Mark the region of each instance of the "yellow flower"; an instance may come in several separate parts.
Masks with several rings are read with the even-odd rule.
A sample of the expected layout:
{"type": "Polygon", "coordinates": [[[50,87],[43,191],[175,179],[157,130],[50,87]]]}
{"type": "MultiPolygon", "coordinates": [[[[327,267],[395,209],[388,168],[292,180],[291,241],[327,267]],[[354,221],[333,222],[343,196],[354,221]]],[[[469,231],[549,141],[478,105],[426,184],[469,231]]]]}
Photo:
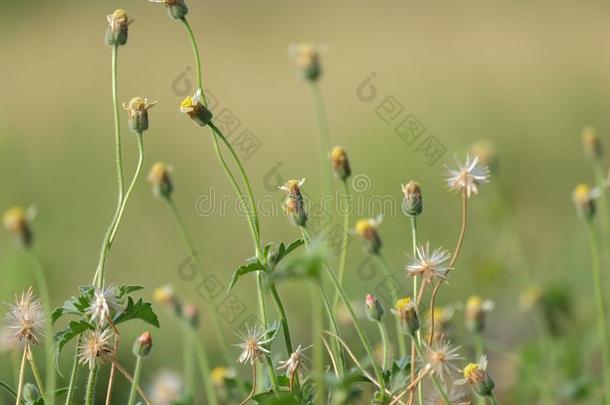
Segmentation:
{"type": "Polygon", "coordinates": [[[476,363],[469,363],[463,370],[463,374],[466,379],[470,381],[474,381],[475,376],[480,370],[480,366],[476,363]]]}
{"type": "Polygon", "coordinates": [[[401,299],[400,299],[396,302],[395,307],[396,311],[401,312],[406,310],[413,306],[413,301],[410,297],[406,297],[401,299]]]}
{"type": "Polygon", "coordinates": [[[211,371],[211,379],[214,385],[218,387],[220,387],[224,385],[225,379],[228,374],[229,370],[228,368],[220,366],[215,368],[211,371]]]}

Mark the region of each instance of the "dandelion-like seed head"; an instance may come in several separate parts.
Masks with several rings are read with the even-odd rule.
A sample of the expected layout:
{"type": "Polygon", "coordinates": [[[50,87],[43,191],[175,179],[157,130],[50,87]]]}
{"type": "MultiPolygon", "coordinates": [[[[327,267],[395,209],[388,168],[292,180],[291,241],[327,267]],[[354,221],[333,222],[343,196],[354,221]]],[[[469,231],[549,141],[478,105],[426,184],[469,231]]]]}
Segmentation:
{"type": "Polygon", "coordinates": [[[444,381],[445,377],[455,371],[459,371],[459,367],[453,363],[464,358],[459,354],[460,346],[454,346],[446,339],[443,337],[435,341],[432,345],[427,348],[425,356],[426,357],[426,361],[430,366],[432,371],[444,381]]]}
{"type": "MultiPolygon", "coordinates": [[[[451,405],[470,405],[471,403],[466,393],[458,387],[454,386],[449,387],[451,388],[447,388],[447,396],[451,405]]],[[[425,405],[446,405],[446,400],[439,393],[434,390],[431,390],[429,398],[424,401],[425,405]]]]}
{"type": "Polygon", "coordinates": [[[94,289],[93,298],[86,312],[89,316],[92,323],[95,323],[101,326],[105,325],[109,318],[112,319],[112,314],[114,313],[121,312],[122,309],[119,303],[117,286],[111,285],[103,289],[94,289]]]}
{"type": "Polygon", "coordinates": [[[111,328],[101,329],[89,330],[83,333],[81,343],[78,348],[78,356],[80,364],[87,364],[90,369],[94,366],[97,361],[103,361],[113,354],[113,349],[111,345],[111,340],[113,335],[111,328]]]}
{"type": "Polygon", "coordinates": [[[16,296],[14,303],[9,305],[9,310],[5,318],[5,322],[10,331],[10,335],[11,339],[20,341],[25,340],[29,343],[38,344],[40,336],[44,333],[45,317],[42,305],[39,299],[35,298],[32,288],[30,288],[18,296],[16,296]]]}
{"type": "Polygon", "coordinates": [[[279,367],[277,367],[278,370],[285,369],[287,375],[291,376],[295,374],[302,366],[304,358],[303,352],[310,348],[312,346],[302,347],[300,344],[295,351],[291,354],[288,360],[283,361],[279,361],[279,367]]]}
{"type": "Polygon", "coordinates": [[[248,325],[245,332],[239,336],[242,343],[238,344],[242,351],[239,357],[238,361],[243,364],[250,361],[250,364],[255,364],[255,362],[266,355],[270,354],[270,351],[263,346],[270,342],[270,339],[266,338],[266,330],[261,327],[250,325],[248,325]]]}
{"type": "Polygon", "coordinates": [[[430,282],[433,278],[446,279],[447,274],[451,269],[447,264],[452,255],[446,250],[442,248],[438,248],[431,252],[430,249],[429,242],[424,245],[420,245],[416,250],[416,256],[411,264],[407,265],[406,269],[408,275],[415,276],[420,275],[426,281],[430,282]]]}
{"type": "Polygon", "coordinates": [[[489,181],[489,167],[479,164],[479,157],[475,156],[472,160],[468,154],[464,163],[459,162],[456,158],[457,169],[448,169],[447,182],[449,189],[464,192],[469,199],[472,194],[478,194],[478,186],[489,181]]]}

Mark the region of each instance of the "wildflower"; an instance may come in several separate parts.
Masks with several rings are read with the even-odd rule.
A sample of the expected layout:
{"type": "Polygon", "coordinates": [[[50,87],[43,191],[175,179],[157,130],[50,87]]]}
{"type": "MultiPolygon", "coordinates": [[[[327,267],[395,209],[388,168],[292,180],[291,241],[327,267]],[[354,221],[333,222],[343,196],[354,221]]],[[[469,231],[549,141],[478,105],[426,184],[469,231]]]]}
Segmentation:
{"type": "Polygon", "coordinates": [[[305,181],[305,177],[300,179],[292,179],[288,181],[283,185],[279,187],[280,190],[285,191],[288,197],[302,198],[301,188],[305,181]]]}
{"type": "Polygon", "coordinates": [[[582,143],[586,156],[592,159],[597,159],[601,158],[602,154],[602,148],[600,139],[594,127],[588,126],[583,129],[582,134],[582,143]]]}
{"type": "Polygon", "coordinates": [[[456,190],[464,192],[468,198],[473,194],[478,194],[478,186],[489,181],[489,170],[487,166],[480,165],[479,162],[480,158],[476,156],[472,159],[467,155],[466,160],[462,165],[456,158],[457,170],[448,169],[447,185],[452,190],[456,190]]]}
{"type": "Polygon", "coordinates": [[[303,43],[299,44],[292,44],[289,50],[290,54],[298,68],[300,74],[303,79],[312,82],[319,80],[322,72],[320,60],[321,47],[315,45],[310,43],[303,43]]]}
{"type": "Polygon", "coordinates": [[[199,310],[196,305],[188,303],[183,306],[183,315],[188,324],[195,329],[198,327],[199,321],[199,310]]]}
{"type": "Polygon", "coordinates": [[[29,215],[22,207],[13,207],[6,211],[3,216],[3,224],[6,229],[13,237],[17,244],[23,247],[27,248],[31,247],[33,240],[33,235],[30,224],[31,215],[29,215]]]}
{"type": "Polygon", "coordinates": [[[108,319],[111,318],[111,311],[120,312],[122,309],[118,301],[118,292],[116,286],[112,285],[102,290],[96,288],[94,291],[93,299],[90,305],[86,310],[86,312],[90,317],[91,322],[103,326],[108,319]]]}
{"type": "Polygon", "coordinates": [[[39,338],[43,333],[45,322],[45,317],[40,299],[35,298],[31,286],[27,291],[15,297],[15,303],[9,305],[9,310],[5,318],[5,322],[10,331],[11,340],[17,340],[22,341],[24,338],[28,343],[39,344],[39,338]]]}
{"type": "Polygon", "coordinates": [[[376,297],[370,294],[367,294],[365,302],[365,306],[367,318],[372,321],[380,321],[384,314],[384,309],[382,305],[376,297]]]}
{"type": "Polygon", "coordinates": [[[351,174],[351,170],[348,158],[346,153],[344,149],[340,146],[335,146],[332,150],[330,155],[331,163],[335,177],[345,182],[351,174]]]}
{"type": "Polygon", "coordinates": [[[150,2],[157,3],[164,3],[167,9],[168,15],[175,20],[179,20],[184,18],[188,13],[188,8],[184,1],[185,0],[149,0],[150,2]]]}
{"type": "Polygon", "coordinates": [[[495,386],[495,383],[488,373],[487,370],[487,360],[485,355],[482,355],[478,363],[469,363],[463,370],[463,374],[464,378],[456,381],[455,384],[460,385],[467,383],[471,385],[477,394],[484,397],[493,395],[493,390],[495,386]]]}
{"type": "Polygon", "coordinates": [[[106,44],[110,46],[121,46],[126,44],[128,37],[128,26],[134,21],[129,19],[124,9],[116,9],[111,15],[107,15],[107,20],[109,25],[106,32],[106,44]]]}
{"type": "Polygon", "coordinates": [[[238,362],[244,364],[249,361],[252,365],[263,356],[270,354],[270,351],[263,346],[272,340],[266,337],[266,331],[262,328],[250,325],[248,325],[245,334],[241,334],[240,337],[243,343],[236,345],[242,349],[238,362]]]}
{"type": "Polygon", "coordinates": [[[280,366],[276,368],[279,370],[286,369],[287,375],[292,376],[296,373],[301,366],[304,358],[303,352],[312,346],[310,346],[303,348],[300,344],[295,351],[291,354],[288,360],[284,361],[279,361],[280,366]]]}
{"type": "Polygon", "coordinates": [[[403,207],[405,214],[411,217],[415,217],[421,214],[423,207],[422,193],[421,189],[420,184],[414,181],[411,181],[405,185],[401,186],[404,194],[403,207]]]}
{"type": "Polygon", "coordinates": [[[160,287],[156,288],[153,293],[153,299],[158,303],[164,306],[169,307],[178,315],[182,315],[182,306],[177,298],[171,285],[167,285],[160,287]]]}
{"type": "Polygon", "coordinates": [[[579,214],[585,219],[590,220],[594,216],[596,211],[596,207],[594,199],[598,197],[600,193],[598,189],[591,189],[586,183],[580,183],[575,189],[573,193],[573,201],[579,214]]]}
{"type": "Polygon", "coordinates": [[[104,360],[114,352],[110,343],[112,336],[112,330],[108,328],[103,330],[99,329],[89,330],[83,333],[81,343],[78,348],[78,356],[80,364],[87,364],[90,370],[98,360],[104,360]]]}
{"type": "Polygon", "coordinates": [[[463,359],[463,358],[458,352],[460,348],[459,346],[453,346],[448,340],[443,337],[436,341],[432,345],[427,347],[425,355],[426,362],[430,365],[432,371],[444,381],[445,376],[450,374],[454,371],[459,371],[459,369],[453,362],[463,359]]]}
{"type": "Polygon", "coordinates": [[[204,95],[203,97],[202,89],[197,89],[193,97],[188,96],[181,102],[180,107],[180,111],[187,114],[192,120],[202,127],[207,125],[212,119],[213,115],[205,106],[204,95]]]}
{"type": "Polygon", "coordinates": [[[363,240],[365,247],[370,253],[375,254],[379,254],[380,250],[382,246],[382,242],[377,229],[383,217],[379,216],[374,219],[371,218],[358,220],[355,227],[355,233],[363,240]]]}
{"type": "Polygon", "coordinates": [[[486,314],[494,309],[494,303],[490,300],[483,300],[477,296],[470,296],[466,303],[465,310],[465,315],[466,329],[473,333],[480,333],[484,330],[486,321],[486,314]]]}
{"type": "Polygon", "coordinates": [[[494,143],[488,140],[484,139],[475,143],[471,146],[470,151],[473,156],[477,156],[481,165],[486,166],[493,172],[496,170],[498,163],[497,152],[494,143]]]}
{"type": "Polygon", "coordinates": [[[184,385],[180,376],[174,372],[168,371],[162,371],[157,375],[153,381],[151,392],[151,402],[157,405],[169,405],[177,403],[181,400],[182,394],[184,390],[184,385]]]}
{"type": "Polygon", "coordinates": [[[221,366],[213,368],[210,374],[210,377],[214,386],[218,387],[222,387],[225,385],[225,381],[233,379],[236,377],[236,373],[234,369],[221,366]]]}
{"type": "Polygon", "coordinates": [[[148,175],[148,181],[152,186],[153,194],[158,198],[169,198],[174,189],[170,174],[172,167],[166,164],[161,162],[156,162],[151,168],[148,175]]]}
{"type": "MultiPolygon", "coordinates": [[[[443,307],[439,306],[435,306],[434,311],[434,328],[435,332],[434,337],[438,338],[446,335],[450,327],[452,317],[453,317],[455,310],[453,306],[447,306],[443,307]]],[[[432,319],[430,311],[427,314],[427,322],[430,327],[432,319]]]]}
{"type": "Polygon", "coordinates": [[[417,330],[419,330],[420,325],[416,307],[414,300],[410,297],[406,297],[396,301],[395,308],[391,309],[392,313],[399,318],[402,329],[405,334],[414,335],[417,330]]]}
{"type": "Polygon", "coordinates": [[[308,216],[306,211],[303,197],[301,191],[301,187],[304,183],[305,179],[294,179],[290,180],[280,187],[280,189],[286,192],[287,196],[283,204],[284,211],[292,222],[297,226],[305,226],[308,216]]]}
{"type": "Polygon", "coordinates": [[[152,346],[152,338],[151,333],[147,331],[142,334],[138,337],[134,343],[133,350],[134,355],[138,357],[146,357],[150,353],[152,346]]]}
{"type": "Polygon", "coordinates": [[[424,245],[420,245],[416,250],[416,256],[412,262],[412,263],[406,266],[407,273],[412,276],[420,275],[425,281],[430,282],[435,277],[444,280],[451,269],[446,263],[451,257],[451,254],[446,250],[442,248],[438,248],[431,252],[430,251],[429,242],[424,245]]]}
{"type": "Polygon", "coordinates": [[[157,101],[149,102],[147,98],[135,97],[130,100],[129,104],[124,102],[123,107],[128,113],[128,125],[131,131],[135,133],[141,133],[149,128],[148,110],[156,105],[157,101]]]}

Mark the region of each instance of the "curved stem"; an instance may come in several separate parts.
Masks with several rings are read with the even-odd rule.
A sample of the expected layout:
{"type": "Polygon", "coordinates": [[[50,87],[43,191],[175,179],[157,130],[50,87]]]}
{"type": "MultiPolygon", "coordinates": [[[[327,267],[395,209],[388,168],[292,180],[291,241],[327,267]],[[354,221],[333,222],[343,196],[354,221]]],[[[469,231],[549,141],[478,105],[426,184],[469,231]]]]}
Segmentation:
{"type": "Polygon", "coordinates": [[[207,101],[204,90],[202,78],[202,70],[200,53],[198,47],[194,34],[191,27],[186,18],[182,16],[181,21],[188,34],[191,44],[193,50],[196,67],[196,76],[198,88],[202,90],[202,95],[205,107],[207,107],[207,101]]]}
{"type": "MultiPolygon", "coordinates": [[[[343,213],[343,232],[342,247],[339,265],[338,276],[338,280],[341,285],[343,285],[344,274],[347,260],[349,237],[348,231],[350,218],[351,206],[349,203],[351,201],[350,194],[349,185],[347,181],[343,181],[345,192],[345,197],[348,202],[348,206],[346,208],[346,212],[343,213]]],[[[339,295],[336,291],[335,294],[332,307],[334,312],[336,313],[339,300],[339,295]]]]}
{"type": "Polygon", "coordinates": [[[389,353],[389,341],[386,327],[380,320],[377,323],[380,333],[382,341],[383,353],[383,362],[382,367],[384,370],[388,370],[390,358],[389,353]]]}
{"type": "MultiPolygon", "coordinates": [[[[379,255],[375,255],[381,264],[381,266],[386,278],[389,280],[389,286],[390,294],[392,302],[392,305],[397,302],[398,298],[398,294],[394,282],[395,279],[390,269],[389,265],[385,259],[381,254],[377,254],[379,255]]],[[[406,343],[404,334],[402,333],[402,329],[400,324],[400,320],[398,317],[394,317],[395,321],[396,334],[398,342],[400,356],[403,357],[406,355],[406,343]]]]}
{"type": "MultiPolygon", "coordinates": [[[[462,219],[460,232],[456,246],[451,260],[448,266],[450,272],[456,261],[461,249],[467,226],[467,219],[468,197],[465,189],[462,194],[462,219]]],[[[434,336],[435,322],[434,315],[435,301],[439,290],[444,280],[440,280],[436,284],[431,296],[430,303],[430,320],[431,324],[429,340],[429,344],[432,344],[434,336]]]]}
{"type": "Polygon", "coordinates": [[[245,405],[254,395],[256,390],[257,378],[256,364],[252,363],[252,388],[250,393],[249,394],[239,405],[245,405]]]}
{"type": "Polygon", "coordinates": [[[87,383],[85,399],[85,405],[93,405],[94,401],[95,387],[98,366],[96,362],[90,370],[87,383]]]}
{"type": "Polygon", "coordinates": [[[74,393],[78,370],[79,365],[78,360],[78,356],[79,348],[81,341],[81,335],[79,335],[75,348],[73,363],[67,392],[66,397],[65,405],[71,405],[74,393]]]}
{"type": "Polygon", "coordinates": [[[17,393],[15,405],[20,405],[21,403],[21,399],[23,390],[25,371],[25,365],[27,357],[28,345],[28,343],[26,342],[23,353],[22,359],[20,364],[19,373],[19,377],[17,389],[17,393]]]}
{"type": "Polygon", "coordinates": [[[141,373],[142,363],[142,356],[137,356],[134,373],[129,395],[128,405],[133,405],[135,404],[137,388],[139,383],[141,373]]]}

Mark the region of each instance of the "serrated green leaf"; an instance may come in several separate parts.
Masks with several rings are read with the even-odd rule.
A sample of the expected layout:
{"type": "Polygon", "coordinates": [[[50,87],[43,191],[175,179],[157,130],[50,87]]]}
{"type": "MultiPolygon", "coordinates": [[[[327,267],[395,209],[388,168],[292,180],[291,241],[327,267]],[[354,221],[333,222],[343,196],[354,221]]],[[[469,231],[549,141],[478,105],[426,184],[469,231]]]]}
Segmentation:
{"type": "Polygon", "coordinates": [[[157,316],[153,310],[151,304],[143,301],[141,298],[135,303],[131,297],[128,297],[128,301],[126,309],[116,316],[114,320],[115,325],[134,319],[139,319],[158,328],[159,324],[157,316]]]}
{"type": "Polygon", "coordinates": [[[138,285],[122,285],[118,287],[118,297],[119,299],[124,297],[133,292],[138,291],[143,289],[145,287],[138,285]]]}
{"type": "Polygon", "coordinates": [[[56,343],[57,347],[55,360],[57,369],[59,372],[59,359],[62,350],[67,343],[75,337],[79,335],[83,332],[89,329],[94,329],[93,325],[92,325],[82,319],[81,321],[71,321],[66,328],[59,332],[55,334],[54,339],[56,343]]]}
{"type": "Polygon", "coordinates": [[[51,319],[53,324],[60,318],[65,315],[81,315],[85,314],[87,309],[90,305],[90,300],[91,298],[88,292],[83,294],[81,286],[81,295],[78,297],[72,297],[64,302],[62,306],[57,308],[53,311],[51,315],[51,319]]]}
{"type": "Polygon", "coordinates": [[[254,262],[248,262],[237,269],[234,273],[232,277],[228,288],[228,292],[230,292],[237,282],[240,277],[246,274],[257,271],[264,271],[265,268],[256,258],[254,262]]]}

